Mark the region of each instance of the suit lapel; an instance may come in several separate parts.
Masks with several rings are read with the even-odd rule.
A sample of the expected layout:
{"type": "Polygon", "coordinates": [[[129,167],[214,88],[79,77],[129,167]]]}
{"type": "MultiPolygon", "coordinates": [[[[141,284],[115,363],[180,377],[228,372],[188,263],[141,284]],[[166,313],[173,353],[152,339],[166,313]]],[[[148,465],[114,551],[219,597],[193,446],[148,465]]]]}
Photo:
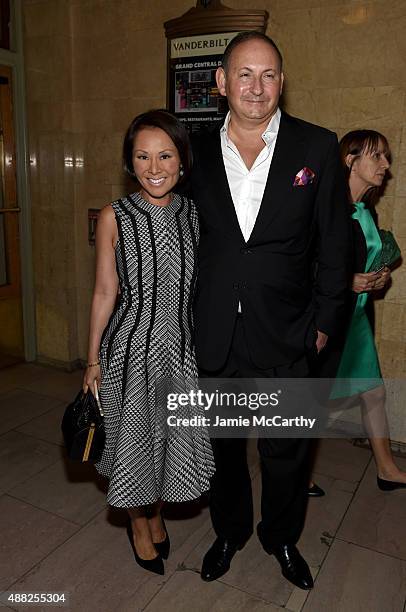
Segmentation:
{"type": "Polygon", "coordinates": [[[216,130],[210,134],[211,141],[207,148],[207,154],[205,158],[207,165],[207,180],[215,187],[215,192],[213,195],[213,201],[215,204],[215,214],[217,215],[219,226],[223,228],[226,233],[238,234],[245,243],[238,221],[227,177],[222,154],[221,145],[220,130],[216,130]]]}
{"type": "Polygon", "coordinates": [[[300,126],[288,115],[282,112],[279,130],[272,160],[259,212],[248,243],[254,243],[273,220],[281,205],[287,206],[288,202],[285,198],[285,193],[289,193],[296,174],[303,166],[307,144],[300,126]]]}

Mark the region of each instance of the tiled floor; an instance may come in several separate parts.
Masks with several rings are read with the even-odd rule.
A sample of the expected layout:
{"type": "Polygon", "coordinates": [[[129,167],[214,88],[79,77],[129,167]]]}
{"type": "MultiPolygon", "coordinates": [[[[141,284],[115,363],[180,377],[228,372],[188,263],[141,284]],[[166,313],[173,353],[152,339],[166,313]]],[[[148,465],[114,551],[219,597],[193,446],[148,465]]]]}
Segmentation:
{"type": "MultiPolygon", "coordinates": [[[[151,575],[135,565],[123,528],[124,516],[106,507],[103,483],[96,477],[92,467],[67,462],[61,445],[60,422],[64,407],[80,388],[81,372],[70,374],[35,365],[26,364],[0,370],[0,591],[66,593],[69,598],[68,609],[77,611],[218,612],[258,611],[355,612],[405,612],[406,605],[406,491],[383,493],[376,488],[374,465],[369,451],[355,447],[345,440],[326,440],[321,443],[315,467],[315,479],[327,492],[324,498],[310,500],[305,529],[299,545],[315,576],[315,588],[309,593],[297,589],[281,577],[276,561],[265,554],[254,536],[235,558],[230,571],[220,580],[213,583],[203,583],[198,576],[202,556],[214,537],[207,508],[196,504],[167,508],[167,525],[173,547],[164,578],[151,575]]],[[[260,485],[255,447],[251,445],[249,453],[257,516],[260,485]]],[[[9,604],[12,609],[32,609],[9,604]]],[[[399,463],[406,470],[406,460],[399,459],[399,463]]]]}

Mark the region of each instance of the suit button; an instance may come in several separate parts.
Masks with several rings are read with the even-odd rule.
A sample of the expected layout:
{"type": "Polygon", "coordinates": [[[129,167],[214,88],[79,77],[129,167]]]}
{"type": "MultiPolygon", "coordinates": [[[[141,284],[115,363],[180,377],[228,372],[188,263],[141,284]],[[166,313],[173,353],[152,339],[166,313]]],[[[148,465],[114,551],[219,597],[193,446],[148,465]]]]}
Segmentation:
{"type": "Polygon", "coordinates": [[[241,253],[245,255],[253,253],[252,252],[252,250],[248,248],[242,248],[241,251],[241,253]]]}

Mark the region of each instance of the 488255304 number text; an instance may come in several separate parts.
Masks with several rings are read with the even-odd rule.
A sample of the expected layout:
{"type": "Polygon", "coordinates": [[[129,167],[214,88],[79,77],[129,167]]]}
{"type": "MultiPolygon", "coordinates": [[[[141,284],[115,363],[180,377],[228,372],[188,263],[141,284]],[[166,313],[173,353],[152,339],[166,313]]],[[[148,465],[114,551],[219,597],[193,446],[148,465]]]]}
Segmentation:
{"type": "Polygon", "coordinates": [[[46,592],[13,592],[4,592],[0,593],[0,603],[8,604],[27,605],[33,606],[38,605],[47,606],[45,605],[55,606],[55,604],[59,606],[66,606],[68,603],[68,597],[66,593],[60,592],[52,592],[54,593],[46,592]]]}

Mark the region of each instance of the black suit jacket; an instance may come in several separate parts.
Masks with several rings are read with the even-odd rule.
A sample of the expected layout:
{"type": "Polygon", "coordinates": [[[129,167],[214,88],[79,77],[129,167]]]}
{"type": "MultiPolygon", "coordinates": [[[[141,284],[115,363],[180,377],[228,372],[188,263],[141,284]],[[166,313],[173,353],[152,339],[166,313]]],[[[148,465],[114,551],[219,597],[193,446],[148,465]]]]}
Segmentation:
{"type": "MultiPolygon", "coordinates": [[[[318,364],[317,373],[319,377],[334,379],[338,370],[344,348],[351,319],[354,312],[359,294],[349,290],[350,294],[346,316],[341,334],[330,339],[326,349],[321,354],[318,360],[318,364]]],[[[364,234],[358,220],[351,219],[352,238],[351,269],[350,285],[352,285],[352,274],[360,272],[364,272],[367,260],[367,246],[364,234]]],[[[373,300],[369,294],[365,309],[373,331],[375,326],[374,307],[373,300]]],[[[374,208],[369,208],[375,222],[377,224],[377,218],[374,208]]],[[[351,207],[348,203],[348,214],[350,215],[352,211],[351,207]]]]}
{"type": "Polygon", "coordinates": [[[349,222],[345,184],[340,165],[336,134],[282,113],[279,132],[260,210],[250,238],[245,242],[238,223],[222,158],[219,130],[198,134],[193,143],[194,167],[192,175],[192,193],[200,218],[199,270],[195,306],[197,364],[203,369],[213,371],[224,366],[230,347],[239,301],[241,301],[248,346],[255,365],[265,368],[292,363],[314,345],[317,328],[331,336],[338,331],[345,312],[349,273],[349,222]],[[306,186],[294,187],[295,176],[305,165],[315,173],[314,181],[306,186]]]}

